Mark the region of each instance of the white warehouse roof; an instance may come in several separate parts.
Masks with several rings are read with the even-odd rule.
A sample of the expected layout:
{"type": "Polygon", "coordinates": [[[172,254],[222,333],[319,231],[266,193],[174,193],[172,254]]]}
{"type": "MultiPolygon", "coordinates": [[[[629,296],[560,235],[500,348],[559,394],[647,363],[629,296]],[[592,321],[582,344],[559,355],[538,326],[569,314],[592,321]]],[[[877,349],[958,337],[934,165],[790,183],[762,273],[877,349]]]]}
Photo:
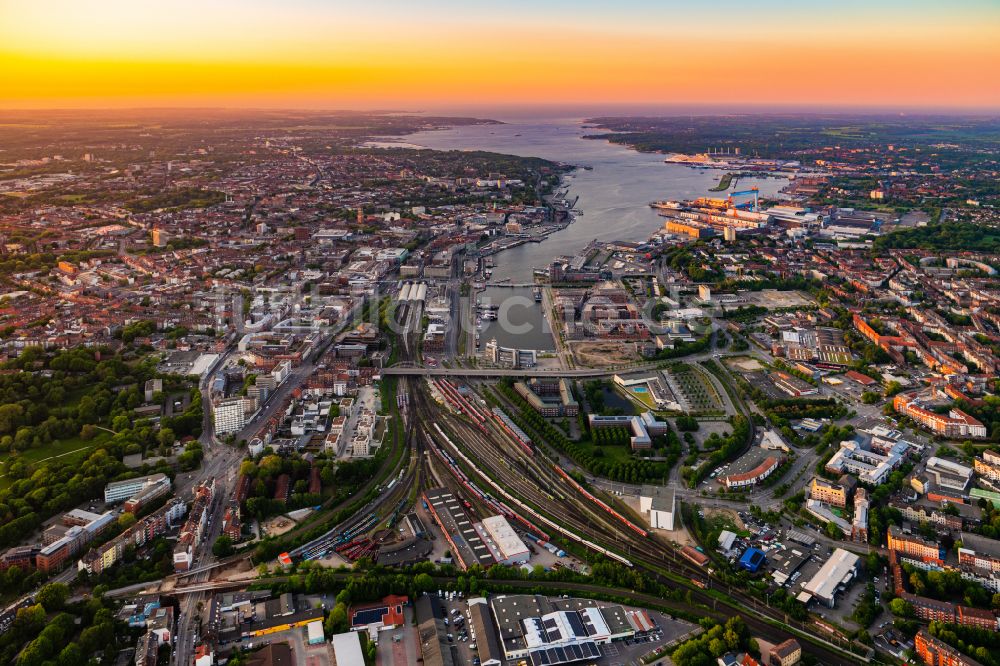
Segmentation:
{"type": "Polygon", "coordinates": [[[504,516],[498,515],[484,518],[482,522],[483,526],[496,545],[504,559],[508,559],[528,552],[527,547],[510,525],[504,516]]]}
{"type": "Polygon", "coordinates": [[[843,549],[837,548],[826,562],[811,580],[803,586],[804,590],[824,601],[832,600],[839,586],[848,583],[854,574],[859,560],[858,556],[843,549]]]}

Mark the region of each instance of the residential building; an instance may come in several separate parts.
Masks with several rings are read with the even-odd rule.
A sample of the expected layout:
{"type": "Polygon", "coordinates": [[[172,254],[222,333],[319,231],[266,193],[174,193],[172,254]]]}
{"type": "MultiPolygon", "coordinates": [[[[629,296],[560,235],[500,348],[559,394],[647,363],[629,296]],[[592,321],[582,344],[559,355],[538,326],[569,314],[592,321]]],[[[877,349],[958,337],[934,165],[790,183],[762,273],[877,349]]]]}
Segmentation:
{"type": "Polygon", "coordinates": [[[868,523],[869,503],[867,491],[863,488],[859,488],[855,491],[854,508],[854,514],[852,518],[851,531],[850,536],[851,540],[860,543],[866,543],[868,540],[868,523]]]}
{"type": "Polygon", "coordinates": [[[920,562],[935,564],[939,566],[943,563],[942,550],[938,544],[922,537],[910,534],[905,534],[898,526],[890,525],[887,534],[887,549],[908,556],[920,562]]]}
{"type": "Polygon", "coordinates": [[[210,482],[205,482],[193,489],[194,499],[188,517],[179,534],[173,557],[175,572],[187,571],[193,563],[194,548],[203,540],[204,532],[211,509],[214,495],[215,483],[214,479],[210,482]]]}
{"type": "Polygon", "coordinates": [[[947,415],[939,414],[923,406],[918,395],[912,392],[899,394],[894,397],[893,406],[896,411],[909,417],[926,428],[937,434],[951,438],[963,438],[982,439],[988,436],[987,428],[984,424],[968,414],[957,408],[952,408],[947,415]]]}
{"type": "Polygon", "coordinates": [[[240,397],[221,400],[213,404],[213,412],[214,430],[216,435],[225,435],[239,432],[245,425],[245,414],[244,399],[240,397]]]}
{"type": "Polygon", "coordinates": [[[771,648],[768,662],[769,666],[794,666],[801,660],[802,652],[801,646],[796,639],[791,638],[771,648]]]}
{"type": "Polygon", "coordinates": [[[175,499],[141,519],[116,537],[90,550],[78,561],[77,568],[81,571],[85,571],[91,574],[99,574],[113,566],[118,562],[129,547],[140,548],[157,537],[166,533],[176,525],[187,511],[187,504],[182,499],[175,499]]]}
{"type": "Polygon", "coordinates": [[[974,469],[975,473],[988,480],[994,482],[1000,481],[1000,454],[990,450],[984,450],[980,456],[974,459],[974,469]]]}
{"type": "Polygon", "coordinates": [[[955,648],[932,636],[926,628],[920,628],[914,640],[914,648],[917,654],[926,666],[982,666],[981,663],[962,653],[955,648]]]}
{"type": "Polygon", "coordinates": [[[828,481],[819,477],[814,477],[810,485],[809,494],[811,498],[835,506],[842,508],[846,508],[848,500],[848,496],[849,492],[846,486],[828,481]]]}

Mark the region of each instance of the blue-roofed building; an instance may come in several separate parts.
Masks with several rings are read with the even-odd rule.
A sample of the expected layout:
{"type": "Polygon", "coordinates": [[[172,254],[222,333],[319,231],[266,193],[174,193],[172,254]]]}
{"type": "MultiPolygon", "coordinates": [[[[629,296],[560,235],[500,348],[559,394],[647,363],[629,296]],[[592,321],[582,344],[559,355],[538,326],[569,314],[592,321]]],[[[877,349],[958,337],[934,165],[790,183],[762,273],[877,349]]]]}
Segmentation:
{"type": "Polygon", "coordinates": [[[748,548],[740,558],[739,565],[751,573],[756,573],[764,564],[766,557],[764,552],[756,548],[748,548]]]}
{"type": "Polygon", "coordinates": [[[117,618],[127,622],[130,627],[137,628],[144,628],[151,619],[161,607],[161,600],[156,596],[151,597],[143,597],[125,605],[120,611],[117,618]]]}

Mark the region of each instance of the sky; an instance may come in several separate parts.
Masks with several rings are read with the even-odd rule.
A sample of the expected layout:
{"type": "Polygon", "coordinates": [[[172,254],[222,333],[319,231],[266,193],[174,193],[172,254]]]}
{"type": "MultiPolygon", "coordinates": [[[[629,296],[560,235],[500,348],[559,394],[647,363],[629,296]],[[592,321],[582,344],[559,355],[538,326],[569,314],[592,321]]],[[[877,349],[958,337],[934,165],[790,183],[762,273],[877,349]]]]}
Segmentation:
{"type": "Polygon", "coordinates": [[[849,107],[1000,109],[1000,0],[743,0],[615,0],[366,0],[170,0],[0,0],[0,108],[93,108],[142,106],[442,110],[456,107],[538,105],[795,105],[849,107]]]}

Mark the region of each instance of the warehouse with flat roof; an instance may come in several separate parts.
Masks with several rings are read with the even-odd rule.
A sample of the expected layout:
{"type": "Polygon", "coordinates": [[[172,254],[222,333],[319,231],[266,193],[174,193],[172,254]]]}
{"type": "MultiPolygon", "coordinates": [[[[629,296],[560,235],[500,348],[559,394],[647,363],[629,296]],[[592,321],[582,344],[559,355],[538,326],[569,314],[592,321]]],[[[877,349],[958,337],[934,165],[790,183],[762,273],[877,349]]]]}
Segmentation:
{"type": "Polygon", "coordinates": [[[480,533],[497,562],[507,565],[522,564],[528,561],[530,553],[527,547],[503,515],[497,515],[485,518],[482,522],[480,533]]]}
{"type": "Polygon", "coordinates": [[[459,501],[451,492],[443,488],[425,490],[424,497],[431,513],[443,532],[460,567],[466,569],[477,563],[486,568],[495,563],[495,558],[459,501]]]}
{"type": "Polygon", "coordinates": [[[843,549],[837,548],[812,579],[803,586],[804,592],[825,605],[831,608],[835,606],[837,593],[845,591],[857,572],[860,559],[857,555],[843,549]]]}
{"type": "Polygon", "coordinates": [[[482,666],[500,666],[505,660],[504,654],[496,627],[493,622],[486,597],[470,598],[468,602],[470,616],[479,658],[482,666]]]}

